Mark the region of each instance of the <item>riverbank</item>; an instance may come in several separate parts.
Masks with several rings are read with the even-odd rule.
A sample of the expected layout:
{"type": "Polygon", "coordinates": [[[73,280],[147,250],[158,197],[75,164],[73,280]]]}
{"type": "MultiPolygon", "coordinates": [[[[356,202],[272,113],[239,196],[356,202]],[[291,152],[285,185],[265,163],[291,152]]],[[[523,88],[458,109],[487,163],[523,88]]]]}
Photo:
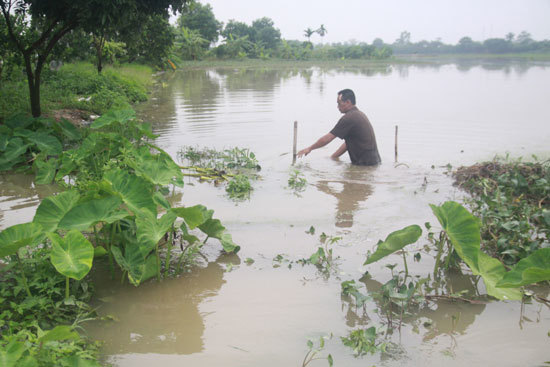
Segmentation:
{"type": "MultiPolygon", "coordinates": [[[[113,108],[123,108],[132,106],[137,103],[145,101],[154,81],[153,70],[148,66],[132,64],[105,67],[101,74],[98,74],[96,68],[90,63],[64,64],[59,70],[45,70],[42,77],[41,92],[41,104],[44,117],[68,117],[88,119],[90,115],[99,115],[113,108]]],[[[0,87],[0,121],[16,113],[30,114],[29,93],[26,78],[22,73],[3,81],[0,87]]]]}

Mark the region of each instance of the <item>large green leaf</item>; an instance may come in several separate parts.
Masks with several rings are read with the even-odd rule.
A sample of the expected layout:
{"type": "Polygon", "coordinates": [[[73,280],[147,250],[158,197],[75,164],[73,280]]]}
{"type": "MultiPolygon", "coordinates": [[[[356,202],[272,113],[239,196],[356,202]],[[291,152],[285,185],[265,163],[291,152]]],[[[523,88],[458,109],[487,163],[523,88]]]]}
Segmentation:
{"type": "Polygon", "coordinates": [[[111,110],[107,112],[93,122],[90,128],[97,129],[117,123],[124,124],[129,121],[135,118],[135,111],[131,109],[114,109],[116,110],[111,110]]]}
{"type": "MultiPolygon", "coordinates": [[[[3,155],[0,155],[0,167],[9,166],[7,165],[12,164],[12,166],[20,161],[20,157],[25,154],[30,144],[23,143],[22,139],[17,137],[18,138],[11,138],[8,143],[6,147],[3,155]]],[[[10,167],[5,169],[11,169],[11,165],[10,167]]]]}
{"type": "Polygon", "coordinates": [[[142,178],[130,174],[121,170],[107,172],[104,177],[106,181],[110,183],[112,188],[113,192],[119,195],[130,210],[136,214],[143,210],[147,210],[150,213],[156,215],[156,205],[153,199],[153,185],[142,178]]]}
{"type": "Polygon", "coordinates": [[[19,113],[9,117],[4,121],[5,125],[13,129],[18,128],[24,128],[32,124],[34,120],[32,117],[28,116],[23,113],[19,113]]]}
{"type": "Polygon", "coordinates": [[[492,258],[480,250],[480,231],[479,220],[458,203],[450,201],[439,207],[430,205],[434,213],[440,222],[455,250],[460,257],[468,266],[474,275],[480,275],[483,279],[487,290],[487,294],[496,298],[501,299],[516,300],[521,299],[521,294],[518,288],[502,289],[496,287],[497,282],[503,277],[506,272],[505,268],[499,260],[492,258]]]}
{"type": "Polygon", "coordinates": [[[33,222],[40,224],[45,232],[55,232],[60,222],[69,210],[73,208],[79,200],[80,196],[76,190],[71,190],[59,194],[55,196],[49,196],[42,200],[36,211],[33,222]]]}
{"type": "Polygon", "coordinates": [[[140,283],[153,277],[157,274],[158,267],[156,257],[152,255],[144,257],[138,245],[134,243],[126,244],[125,253],[123,254],[120,248],[116,246],[111,246],[111,251],[116,261],[123,270],[127,271],[129,281],[137,287],[140,283]]]}
{"type": "Polygon", "coordinates": [[[140,249],[144,257],[148,255],[149,253],[170,229],[177,217],[175,213],[171,212],[168,212],[159,219],[158,219],[151,214],[142,213],[146,215],[140,215],[136,217],[137,237],[140,249]]]}
{"type": "Polygon", "coordinates": [[[180,167],[174,162],[170,156],[165,153],[160,153],[156,155],[151,155],[148,150],[144,153],[142,153],[137,158],[133,167],[138,175],[146,179],[156,185],[167,185],[172,183],[181,181],[183,177],[180,167]]]}
{"type": "Polygon", "coordinates": [[[172,208],[171,211],[184,220],[189,228],[189,229],[193,229],[204,223],[204,222],[212,217],[212,211],[208,211],[208,209],[200,204],[192,207],[178,208],[172,208]]]}
{"type": "Polygon", "coordinates": [[[60,119],[62,120],[54,123],[54,128],[59,131],[70,140],[72,141],[76,141],[81,140],[82,136],[79,129],[73,124],[67,120],[65,119],[60,119]]]}
{"type": "Polygon", "coordinates": [[[433,212],[439,221],[452,243],[455,250],[464,262],[473,270],[478,268],[478,254],[480,251],[480,243],[481,241],[479,220],[475,217],[459,203],[451,201],[447,201],[440,207],[430,204],[433,212]]]}
{"type": "Polygon", "coordinates": [[[62,150],[62,146],[58,139],[52,135],[44,132],[37,132],[32,135],[28,137],[28,140],[35,144],[38,148],[41,151],[51,155],[56,155],[61,154],[62,150]]]}
{"type": "Polygon", "coordinates": [[[199,229],[204,233],[210,237],[221,239],[221,237],[224,233],[226,228],[222,225],[220,220],[211,218],[207,220],[203,223],[204,224],[199,225],[199,229]]]}
{"type": "Polygon", "coordinates": [[[51,184],[54,179],[56,174],[57,164],[57,159],[50,159],[46,161],[37,160],[33,163],[37,170],[35,180],[35,184],[51,184]]]}
{"type": "Polygon", "coordinates": [[[4,134],[0,134],[0,152],[4,152],[7,146],[10,139],[10,138],[8,135],[4,134]]]}
{"type": "Polygon", "coordinates": [[[52,250],[50,256],[50,260],[58,272],[64,276],[78,280],[80,280],[91,270],[94,254],[94,249],[91,243],[77,230],[70,230],[63,239],[55,233],[49,233],[47,234],[52,243],[52,250]]]}
{"type": "Polygon", "coordinates": [[[109,196],[109,197],[87,201],[76,205],[63,217],[59,224],[59,228],[64,229],[70,229],[85,230],[100,222],[112,223],[129,215],[125,210],[117,210],[117,209],[123,201],[117,196],[109,196]]]}
{"type": "Polygon", "coordinates": [[[68,340],[80,340],[79,334],[73,330],[72,326],[63,325],[59,325],[52,329],[47,331],[41,336],[37,339],[39,343],[45,343],[53,341],[68,340]]]}
{"type": "Polygon", "coordinates": [[[24,353],[27,349],[24,343],[13,339],[4,347],[0,346],[0,366],[5,367],[14,367],[18,365],[18,362],[24,353]]]}
{"type": "Polygon", "coordinates": [[[401,249],[407,245],[416,242],[423,232],[418,225],[410,225],[400,230],[390,233],[387,237],[385,241],[379,241],[375,252],[369,257],[363,265],[367,265],[377,261],[384,257],[389,255],[401,249]]]}
{"type": "Polygon", "coordinates": [[[473,268],[472,271],[475,275],[481,275],[484,281],[488,294],[496,298],[506,300],[522,300],[522,292],[517,288],[497,288],[496,285],[503,277],[506,273],[506,270],[503,264],[497,259],[491,257],[483,252],[480,251],[478,257],[479,271],[476,273],[473,268]]]}
{"type": "Polygon", "coordinates": [[[101,364],[100,364],[96,361],[90,359],[86,359],[82,357],[75,354],[73,354],[73,355],[65,357],[60,360],[60,365],[74,367],[101,367],[101,364]]]}
{"type": "Polygon", "coordinates": [[[230,252],[236,253],[240,250],[240,246],[234,243],[230,234],[225,233],[221,235],[220,241],[225,252],[232,253],[230,252]]]}
{"type": "Polygon", "coordinates": [[[497,283],[496,287],[518,287],[544,281],[550,280],[550,248],[543,248],[534,252],[527,257],[521,260],[507,273],[503,276],[501,280],[497,283]]]}
{"type": "Polygon", "coordinates": [[[20,247],[37,245],[44,237],[44,233],[40,224],[34,223],[25,223],[12,226],[7,228],[0,233],[0,258],[10,255],[15,254],[20,247]]]}

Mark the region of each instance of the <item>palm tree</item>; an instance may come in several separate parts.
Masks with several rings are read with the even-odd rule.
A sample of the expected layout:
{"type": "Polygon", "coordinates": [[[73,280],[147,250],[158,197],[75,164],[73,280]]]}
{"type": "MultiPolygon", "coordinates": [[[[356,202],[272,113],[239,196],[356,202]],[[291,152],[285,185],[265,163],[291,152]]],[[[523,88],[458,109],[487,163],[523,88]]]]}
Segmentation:
{"type": "Polygon", "coordinates": [[[321,24],[321,25],[315,32],[319,34],[322,37],[324,37],[328,32],[326,28],[325,28],[323,24],[321,24]]]}
{"type": "Polygon", "coordinates": [[[308,27],[308,28],[304,30],[304,35],[308,38],[308,42],[312,42],[310,41],[310,37],[317,31],[315,31],[308,27]]]}

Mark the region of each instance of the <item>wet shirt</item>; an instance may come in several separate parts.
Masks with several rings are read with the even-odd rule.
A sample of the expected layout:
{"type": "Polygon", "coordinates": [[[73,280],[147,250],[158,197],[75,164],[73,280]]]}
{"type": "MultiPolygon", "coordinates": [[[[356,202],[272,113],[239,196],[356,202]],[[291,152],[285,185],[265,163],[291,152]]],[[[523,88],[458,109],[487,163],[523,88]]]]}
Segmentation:
{"type": "Polygon", "coordinates": [[[375,165],[381,163],[380,156],[377,147],[374,131],[366,115],[355,107],[344,114],[330,132],[334,135],[345,140],[348,153],[353,164],[362,165],[375,165]]]}

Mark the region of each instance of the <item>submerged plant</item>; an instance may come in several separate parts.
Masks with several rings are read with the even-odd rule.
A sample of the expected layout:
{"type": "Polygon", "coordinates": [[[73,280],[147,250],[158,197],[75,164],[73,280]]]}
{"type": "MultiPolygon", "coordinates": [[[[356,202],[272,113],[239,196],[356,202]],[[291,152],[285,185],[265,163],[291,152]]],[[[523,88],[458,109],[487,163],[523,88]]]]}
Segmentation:
{"type": "Polygon", "coordinates": [[[302,363],[302,367],[308,366],[312,361],[326,359],[330,367],[332,367],[334,363],[333,358],[331,354],[329,354],[325,357],[316,357],[324,349],[325,345],[325,340],[329,340],[332,338],[332,334],[327,336],[323,336],[319,338],[319,346],[315,348],[314,341],[310,340],[307,341],[308,351],[306,354],[302,363]]]}
{"type": "Polygon", "coordinates": [[[252,189],[250,182],[247,176],[239,174],[232,178],[229,182],[226,188],[226,191],[231,198],[238,199],[244,199],[249,197],[252,189]]]}
{"type": "Polygon", "coordinates": [[[307,183],[306,179],[300,171],[296,169],[294,169],[290,174],[290,176],[288,180],[288,187],[296,192],[302,192],[306,189],[307,183]]]}
{"type": "Polygon", "coordinates": [[[373,354],[377,352],[385,352],[387,347],[387,343],[379,341],[379,331],[373,326],[366,329],[360,329],[352,331],[345,337],[341,337],[343,344],[353,349],[355,356],[361,356],[367,354],[373,354]]]}

